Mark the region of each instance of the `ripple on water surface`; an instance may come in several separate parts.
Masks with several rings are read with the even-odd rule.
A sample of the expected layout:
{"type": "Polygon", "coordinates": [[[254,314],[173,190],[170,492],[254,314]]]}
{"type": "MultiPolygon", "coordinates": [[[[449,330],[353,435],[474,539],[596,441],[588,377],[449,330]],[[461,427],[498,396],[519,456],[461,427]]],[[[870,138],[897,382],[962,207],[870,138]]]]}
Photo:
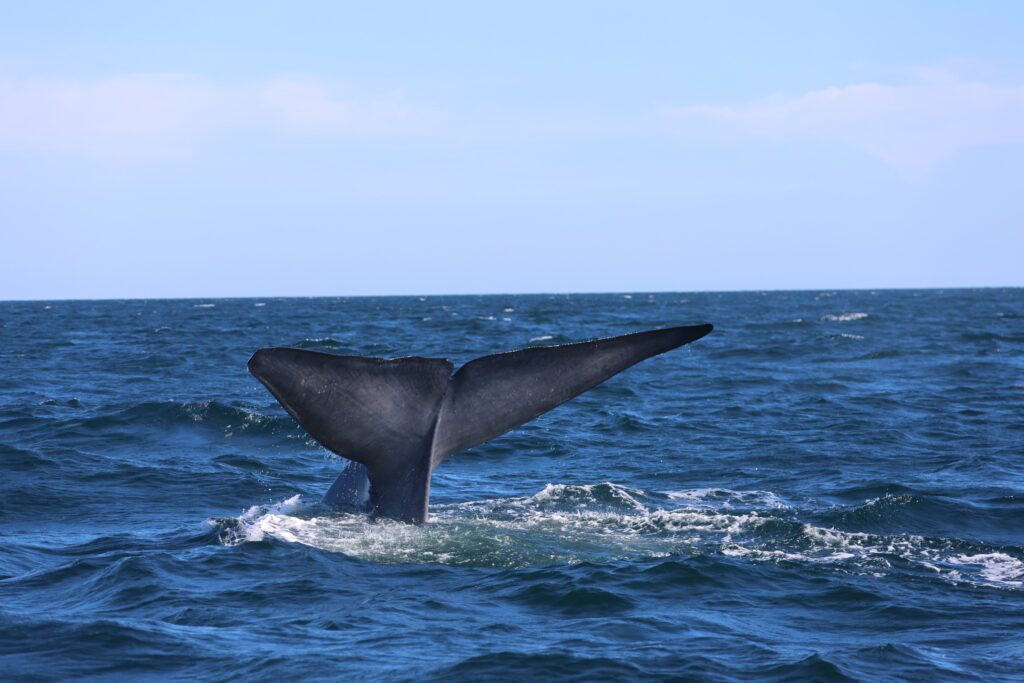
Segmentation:
{"type": "Polygon", "coordinates": [[[1024,420],[1024,289],[722,293],[71,302],[0,303],[0,679],[211,679],[226,680],[446,679],[949,680],[1019,680],[1023,657],[1018,635],[1024,619],[1024,420]],[[303,432],[245,367],[259,347],[290,345],[340,354],[449,357],[458,364],[497,351],[707,320],[717,329],[694,345],[653,358],[513,432],[451,459],[433,477],[430,523],[421,527],[333,512],[316,503],[338,473],[339,463],[303,432]]]}

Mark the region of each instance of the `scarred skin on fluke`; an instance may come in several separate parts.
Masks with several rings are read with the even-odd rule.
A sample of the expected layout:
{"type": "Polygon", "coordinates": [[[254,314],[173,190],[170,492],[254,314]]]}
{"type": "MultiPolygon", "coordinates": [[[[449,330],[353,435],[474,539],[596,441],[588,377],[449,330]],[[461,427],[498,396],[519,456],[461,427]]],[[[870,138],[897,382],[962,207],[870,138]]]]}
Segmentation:
{"type": "Polygon", "coordinates": [[[257,351],[248,362],[249,371],[263,383],[287,411],[316,440],[330,450],[352,461],[325,495],[325,502],[334,506],[367,508],[373,515],[414,523],[426,522],[431,474],[447,457],[510,431],[645,359],[699,339],[712,331],[712,324],[654,330],[563,345],[534,347],[482,357],[469,362],[453,374],[454,365],[446,359],[411,357],[391,359],[336,355],[290,348],[268,348],[257,351]]]}

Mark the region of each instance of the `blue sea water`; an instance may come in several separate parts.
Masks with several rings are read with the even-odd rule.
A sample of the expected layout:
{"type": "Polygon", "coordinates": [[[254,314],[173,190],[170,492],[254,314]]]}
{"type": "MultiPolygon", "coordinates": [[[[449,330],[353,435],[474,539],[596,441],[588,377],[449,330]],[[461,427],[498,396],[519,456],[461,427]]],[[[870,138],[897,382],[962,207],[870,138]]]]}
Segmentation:
{"type": "Polygon", "coordinates": [[[1024,289],[448,297],[0,302],[0,678],[7,681],[94,678],[257,680],[693,679],[698,680],[1020,680],[1024,653],[1024,289]],[[245,368],[249,355],[260,346],[287,345],[345,354],[440,356],[460,362],[497,351],[709,320],[716,332],[689,346],[645,362],[518,430],[449,459],[434,475],[429,525],[415,526],[332,512],[318,503],[344,462],[310,440],[245,368]]]}

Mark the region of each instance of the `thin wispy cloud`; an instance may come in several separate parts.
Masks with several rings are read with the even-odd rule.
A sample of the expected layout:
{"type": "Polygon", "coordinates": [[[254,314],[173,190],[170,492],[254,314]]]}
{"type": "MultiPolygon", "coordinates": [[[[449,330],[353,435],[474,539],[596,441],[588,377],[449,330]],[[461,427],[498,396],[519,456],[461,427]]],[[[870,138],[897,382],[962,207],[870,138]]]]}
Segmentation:
{"type": "Polygon", "coordinates": [[[593,139],[652,134],[681,135],[713,144],[763,140],[840,144],[855,147],[909,174],[919,174],[966,149],[987,145],[1024,143],[1024,87],[959,79],[940,69],[919,69],[913,82],[895,85],[872,82],[826,88],[792,96],[779,95],[731,104],[696,103],[665,107],[660,112],[668,130],[641,110],[626,116],[595,111],[516,114],[514,108],[483,115],[465,108],[429,106],[394,93],[354,95],[325,80],[300,75],[236,84],[188,74],[139,74],[86,79],[31,77],[13,78],[0,75],[0,149],[129,161],[174,157],[201,150],[210,142],[233,136],[258,144],[268,136],[280,135],[319,142],[420,139],[443,144],[456,141],[498,142],[584,137],[593,139]]]}
{"type": "Polygon", "coordinates": [[[348,139],[411,133],[429,126],[433,112],[414,107],[398,95],[348,97],[324,81],[303,77],[285,77],[243,84],[222,83],[196,75],[168,74],[141,74],[90,79],[14,78],[0,76],[0,148],[130,160],[177,155],[194,149],[209,137],[240,132],[315,136],[323,138],[348,139]]]}
{"type": "Polygon", "coordinates": [[[981,82],[966,82],[934,70],[928,79],[901,85],[866,83],[815,90],[796,96],[777,96],[735,104],[715,105],[704,104],[670,107],[663,110],[677,132],[706,139],[744,139],[818,141],[852,145],[886,162],[911,173],[922,172],[966,149],[988,145],[1024,143],[1024,86],[1010,86],[981,82]]]}

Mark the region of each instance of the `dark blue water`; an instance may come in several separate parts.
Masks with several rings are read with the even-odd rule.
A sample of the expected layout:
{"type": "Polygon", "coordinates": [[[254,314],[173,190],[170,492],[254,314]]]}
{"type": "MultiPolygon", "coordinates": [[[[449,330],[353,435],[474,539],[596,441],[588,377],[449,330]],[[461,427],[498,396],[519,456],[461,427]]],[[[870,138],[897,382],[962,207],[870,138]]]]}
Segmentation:
{"type": "Polygon", "coordinates": [[[0,679],[97,677],[257,679],[661,679],[1014,679],[1024,667],[1024,289],[924,291],[0,303],[0,679]],[[640,365],[509,435],[449,459],[433,477],[430,524],[420,527],[329,512],[317,504],[343,463],[310,440],[245,369],[248,356],[261,345],[290,345],[347,354],[447,356],[458,362],[510,348],[705,321],[717,325],[710,337],[640,365]]]}

